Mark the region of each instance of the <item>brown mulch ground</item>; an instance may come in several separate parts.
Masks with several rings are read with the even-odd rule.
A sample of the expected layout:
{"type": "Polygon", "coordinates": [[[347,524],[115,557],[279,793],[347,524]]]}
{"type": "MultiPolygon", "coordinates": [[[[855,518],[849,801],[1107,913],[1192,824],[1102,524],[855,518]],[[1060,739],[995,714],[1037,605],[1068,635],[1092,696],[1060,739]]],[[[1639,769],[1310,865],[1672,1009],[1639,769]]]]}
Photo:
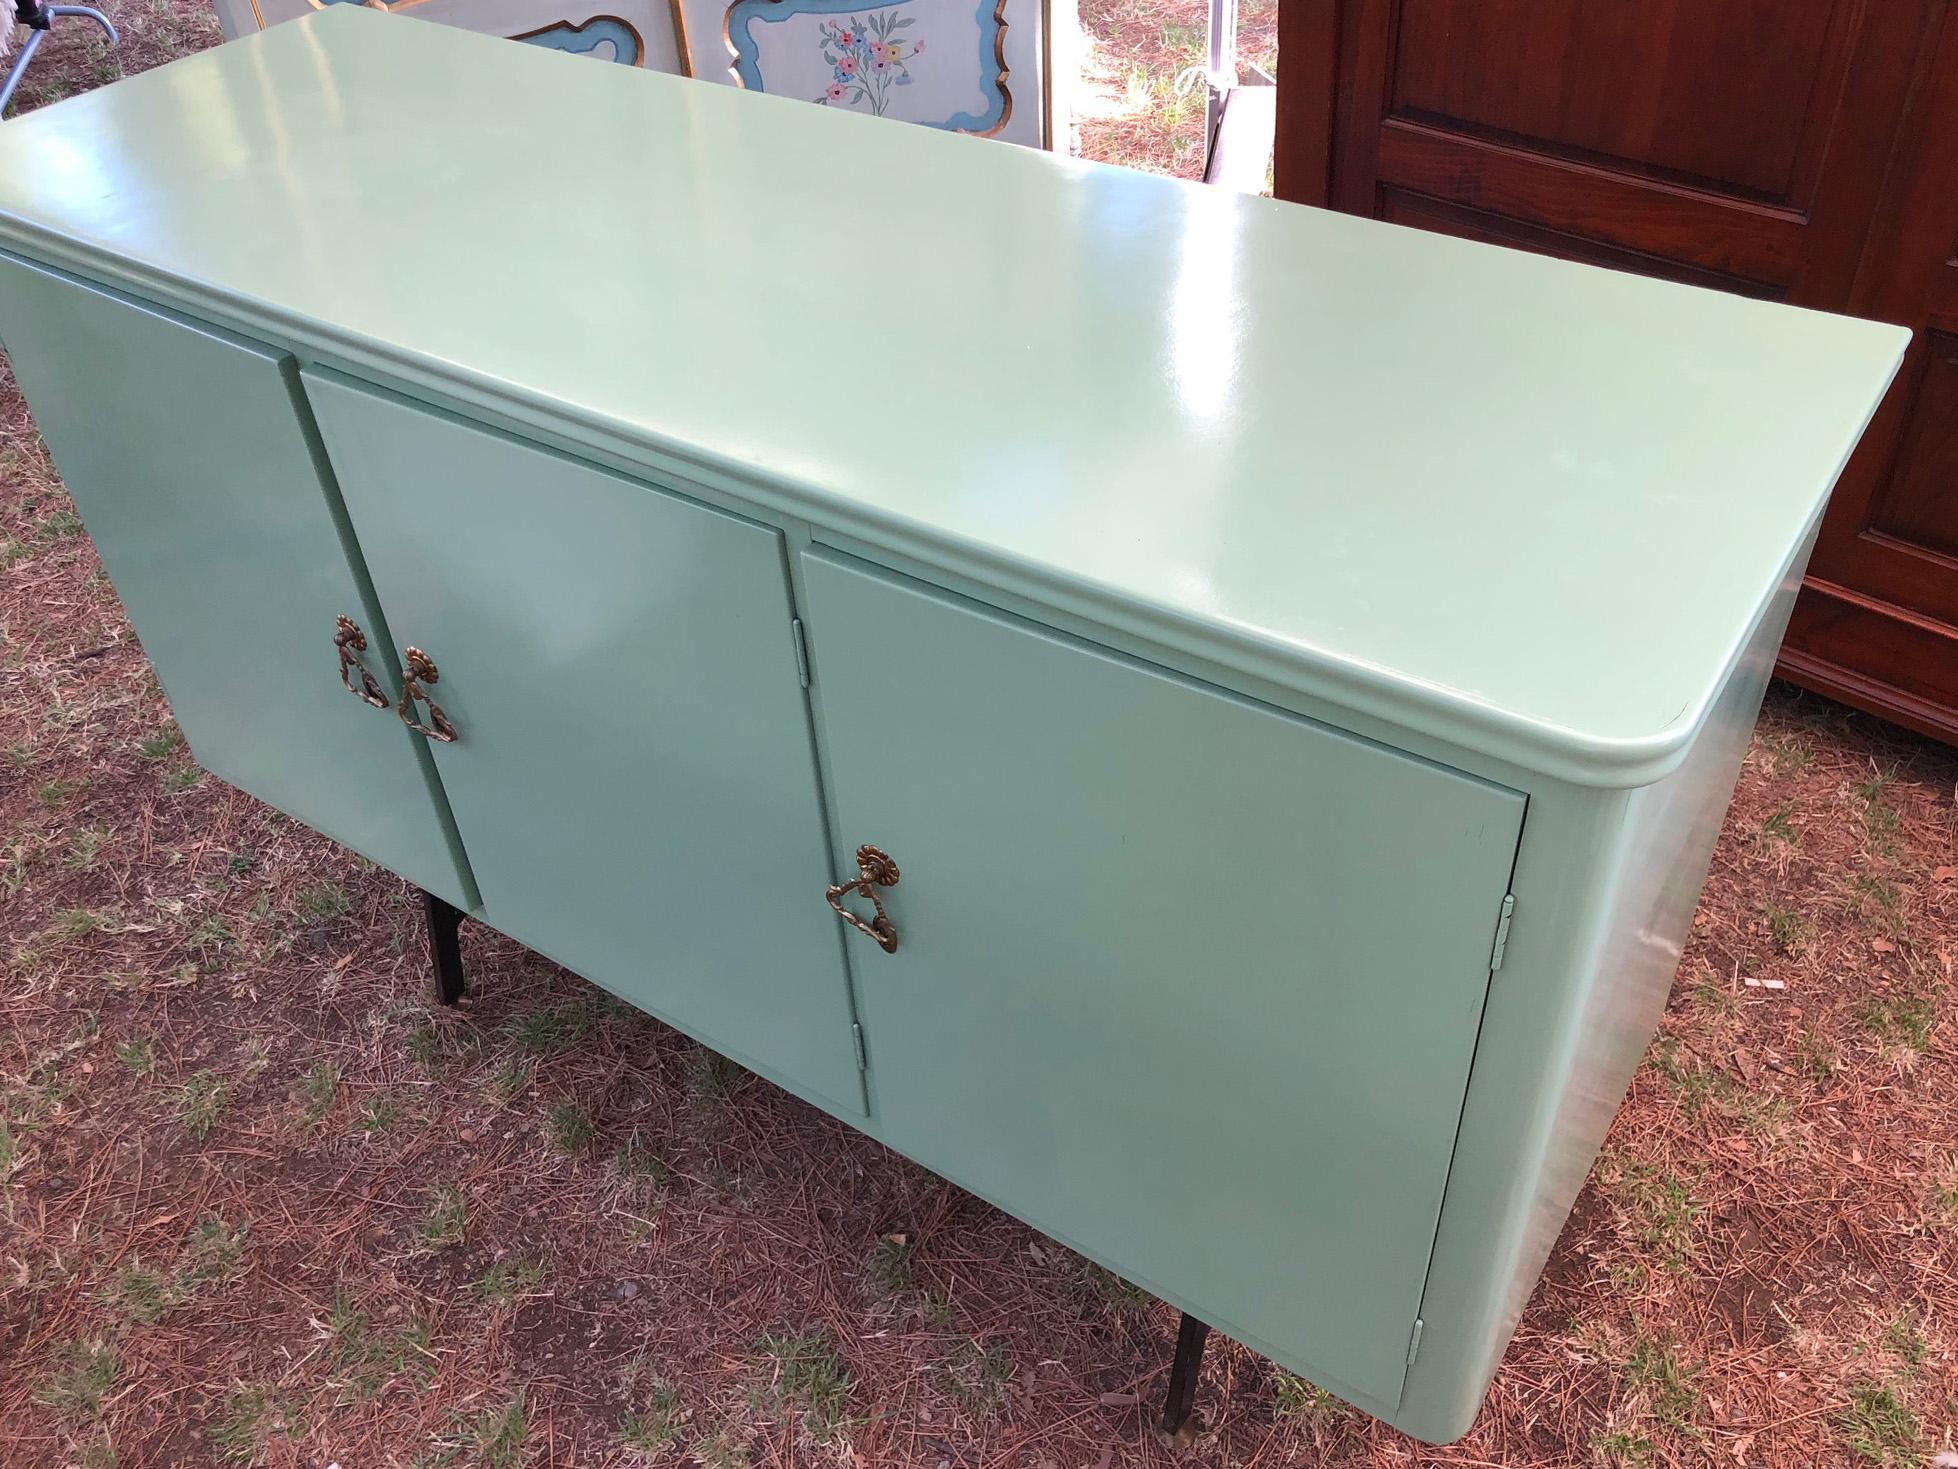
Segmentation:
{"type": "MultiPolygon", "coordinates": [[[[196,770],[8,378],[0,375],[0,1466],[668,1464],[1081,1468],[1124,1465],[1911,1465],[1958,1446],[1958,1035],[1951,975],[1958,952],[1958,753],[1778,686],[1764,712],[1667,1017],[1469,1438],[1425,1450],[1223,1342],[1213,1349],[1200,1396],[1207,1431],[1178,1457],[1149,1431],[1175,1318],[1113,1277],[508,942],[465,928],[475,994],[459,1012],[431,1006],[414,895],[393,879],[196,770]]],[[[210,37],[195,3],[118,17],[128,70],[210,37]]],[[[1108,55],[1158,55],[1162,14],[1125,3],[1090,15],[1108,55]]],[[[101,75],[101,49],[81,33],[48,45],[39,94],[101,75]]]]}

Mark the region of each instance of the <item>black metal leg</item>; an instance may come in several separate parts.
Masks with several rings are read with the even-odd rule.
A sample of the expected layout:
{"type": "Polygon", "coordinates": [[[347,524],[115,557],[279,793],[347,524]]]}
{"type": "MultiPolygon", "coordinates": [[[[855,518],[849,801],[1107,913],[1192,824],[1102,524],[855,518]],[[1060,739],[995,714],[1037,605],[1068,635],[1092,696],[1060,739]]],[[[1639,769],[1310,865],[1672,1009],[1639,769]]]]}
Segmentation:
{"type": "Polygon", "coordinates": [[[458,932],[463,912],[434,894],[424,891],[423,895],[429,936],[430,950],[440,1002],[446,1005],[455,1005],[465,993],[466,983],[461,959],[458,932]]]}
{"type": "Polygon", "coordinates": [[[1211,1329],[1207,1324],[1186,1313],[1181,1319],[1161,1424],[1162,1432],[1174,1437],[1191,1416],[1204,1348],[1211,1329]]]}

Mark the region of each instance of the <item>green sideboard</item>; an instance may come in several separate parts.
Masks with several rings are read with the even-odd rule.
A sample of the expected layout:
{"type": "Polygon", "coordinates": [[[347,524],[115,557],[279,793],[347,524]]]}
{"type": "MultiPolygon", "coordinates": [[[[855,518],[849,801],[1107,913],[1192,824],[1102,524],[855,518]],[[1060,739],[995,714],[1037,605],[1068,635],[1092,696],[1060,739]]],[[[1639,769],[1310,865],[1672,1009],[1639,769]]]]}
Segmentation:
{"type": "Polygon", "coordinates": [[[208,768],[423,888],[433,913],[490,923],[1062,1240],[1189,1312],[1169,1414],[1181,1414],[1205,1322],[1423,1439],[1465,1430],[1663,1005],[1726,802],[1828,491],[1900,359],[1902,332],[635,72],[337,7],[0,127],[0,338],[194,751],[208,768]],[[665,139],[620,171],[616,137],[665,139]]]}

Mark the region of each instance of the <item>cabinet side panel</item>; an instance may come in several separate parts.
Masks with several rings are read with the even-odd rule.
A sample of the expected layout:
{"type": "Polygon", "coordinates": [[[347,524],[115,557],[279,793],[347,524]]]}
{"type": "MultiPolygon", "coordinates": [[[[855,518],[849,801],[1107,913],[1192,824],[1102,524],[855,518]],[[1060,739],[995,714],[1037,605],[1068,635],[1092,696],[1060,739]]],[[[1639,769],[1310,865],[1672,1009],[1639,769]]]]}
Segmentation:
{"type": "Polygon", "coordinates": [[[1447,1441],[1467,1431],[1664,1009],[1808,556],[1805,545],[1767,606],[1684,764],[1658,784],[1623,793],[1571,792],[1568,799],[1534,797],[1515,886],[1518,906],[1507,965],[1492,989],[1423,1311],[1427,1326],[1421,1357],[1408,1378],[1397,1426],[1431,1442],[1447,1441]]]}

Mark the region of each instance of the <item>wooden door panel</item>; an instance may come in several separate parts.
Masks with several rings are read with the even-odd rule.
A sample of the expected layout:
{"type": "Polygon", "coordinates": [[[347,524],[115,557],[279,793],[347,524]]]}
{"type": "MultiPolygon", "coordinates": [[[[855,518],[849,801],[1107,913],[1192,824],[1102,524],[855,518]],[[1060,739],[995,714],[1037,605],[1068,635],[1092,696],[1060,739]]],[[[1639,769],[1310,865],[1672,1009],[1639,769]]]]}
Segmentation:
{"type": "Polygon", "coordinates": [[[1675,185],[1638,180],[1586,163],[1478,140],[1423,123],[1391,118],[1380,130],[1371,202],[1350,211],[1383,216],[1383,192],[1390,189],[1487,211],[1536,228],[1568,234],[1608,248],[1679,261],[1748,294],[1772,298],[1786,296],[1802,270],[1804,222],[1791,210],[1723,200],[1675,185]]]}
{"type": "Polygon", "coordinates": [[[1918,331],[1909,356],[1832,498],[1784,654],[1784,670],[1804,684],[1958,743],[1958,14],[1947,8],[1941,33],[1925,50],[1851,308],[1860,314],[1907,325],[1918,331]]]}
{"type": "Polygon", "coordinates": [[[1799,182],[1813,179],[1819,129],[1809,127],[1818,87],[1841,74],[1848,7],[1831,0],[1750,0],[1721,4],[1682,0],[1599,4],[1584,0],[1419,0],[1401,6],[1389,113],[1589,160],[1620,170],[1774,202],[1790,202],[1799,182]],[[1517,85],[1526,78],[1556,78],[1553,85],[1517,85]]]}
{"type": "Polygon", "coordinates": [[[1393,186],[1382,186],[1377,218],[1454,236],[1704,287],[1767,299],[1780,295],[1777,287],[1743,279],[1648,251],[1617,246],[1570,232],[1529,224],[1491,210],[1461,205],[1393,186]]]}
{"type": "Polygon", "coordinates": [[[1289,102],[1281,90],[1278,194],[1373,216],[1385,213],[1384,189],[1399,189],[1644,256],[1678,261],[1752,294],[1838,308],[1847,301],[1925,21],[1943,0],[1899,0],[1877,7],[1854,0],[1573,0],[1292,0],[1332,14],[1316,27],[1295,18],[1284,36],[1335,55],[1286,54],[1286,68],[1309,79],[1289,102]],[[1329,104],[1316,78],[1336,78],[1329,104]]]}
{"type": "Polygon", "coordinates": [[[1906,411],[1906,423],[1897,459],[1875,503],[1867,531],[1905,547],[1918,547],[1946,558],[1958,558],[1958,333],[1928,331],[1921,345],[1921,364],[1906,411]]]}

